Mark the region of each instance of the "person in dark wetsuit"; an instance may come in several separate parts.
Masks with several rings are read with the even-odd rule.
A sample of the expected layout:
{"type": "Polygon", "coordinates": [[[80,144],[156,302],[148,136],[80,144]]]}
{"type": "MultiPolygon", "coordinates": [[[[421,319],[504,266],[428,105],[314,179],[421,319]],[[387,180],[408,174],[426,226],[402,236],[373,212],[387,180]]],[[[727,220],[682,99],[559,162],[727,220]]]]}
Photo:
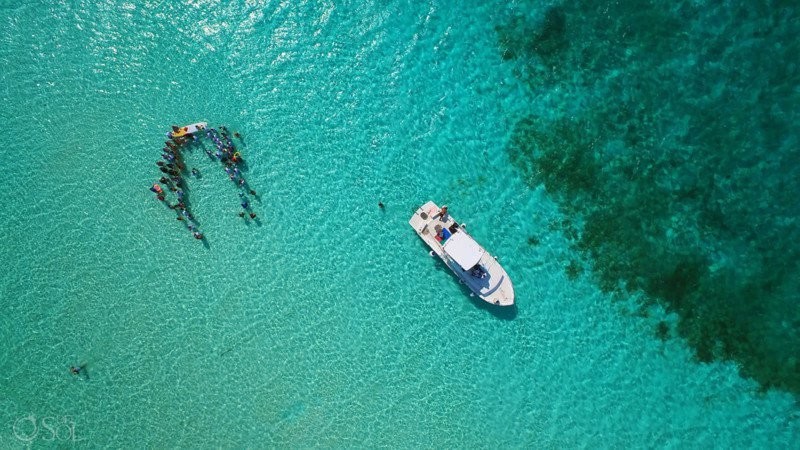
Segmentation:
{"type": "Polygon", "coordinates": [[[79,366],[70,366],[69,370],[72,375],[82,375],[85,379],[89,379],[89,375],[85,369],[86,369],[87,364],[84,363],[79,366]]]}

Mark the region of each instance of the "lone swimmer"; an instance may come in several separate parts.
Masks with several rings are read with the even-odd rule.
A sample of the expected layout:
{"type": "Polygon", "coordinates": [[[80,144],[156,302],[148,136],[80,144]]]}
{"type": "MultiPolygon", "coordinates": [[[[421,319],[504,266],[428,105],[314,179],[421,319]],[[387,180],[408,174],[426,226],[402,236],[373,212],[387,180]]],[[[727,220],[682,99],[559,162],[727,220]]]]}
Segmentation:
{"type": "Polygon", "coordinates": [[[84,363],[79,366],[70,366],[69,370],[71,374],[76,376],[81,375],[88,380],[89,376],[87,372],[86,369],[87,364],[84,363]]]}

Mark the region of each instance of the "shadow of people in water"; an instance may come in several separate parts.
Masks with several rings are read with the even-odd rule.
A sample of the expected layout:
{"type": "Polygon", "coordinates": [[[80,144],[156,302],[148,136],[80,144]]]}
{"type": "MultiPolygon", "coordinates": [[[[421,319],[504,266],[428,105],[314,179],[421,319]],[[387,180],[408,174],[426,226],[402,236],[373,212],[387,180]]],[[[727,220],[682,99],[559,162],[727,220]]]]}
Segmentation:
{"type": "Polygon", "coordinates": [[[237,146],[246,147],[246,143],[243,137],[238,131],[234,131],[232,135],[232,142],[237,146]]]}

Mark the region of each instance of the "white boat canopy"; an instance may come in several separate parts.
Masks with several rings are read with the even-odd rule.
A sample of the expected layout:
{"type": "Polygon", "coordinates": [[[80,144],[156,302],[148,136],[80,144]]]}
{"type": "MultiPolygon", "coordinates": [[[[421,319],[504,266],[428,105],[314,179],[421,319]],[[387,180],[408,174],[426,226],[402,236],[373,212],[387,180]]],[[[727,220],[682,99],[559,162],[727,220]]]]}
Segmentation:
{"type": "Polygon", "coordinates": [[[479,262],[485,251],[477,242],[468,235],[460,232],[456,232],[446,241],[443,247],[446,253],[461,266],[462,270],[468,270],[475,266],[479,262]]]}

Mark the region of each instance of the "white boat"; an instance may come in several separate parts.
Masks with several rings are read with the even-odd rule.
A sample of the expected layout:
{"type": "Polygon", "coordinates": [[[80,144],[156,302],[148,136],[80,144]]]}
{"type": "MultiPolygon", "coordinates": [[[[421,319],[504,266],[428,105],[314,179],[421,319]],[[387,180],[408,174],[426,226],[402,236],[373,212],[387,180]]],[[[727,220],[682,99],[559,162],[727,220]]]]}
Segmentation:
{"type": "Polygon", "coordinates": [[[409,222],[412,227],[422,239],[473,293],[485,301],[494,305],[511,306],[514,302],[514,291],[512,283],[507,273],[492,255],[491,255],[467,233],[464,226],[459,224],[452,219],[447,211],[447,205],[440,208],[433,202],[429,201],[415,211],[409,222]]]}
{"type": "Polygon", "coordinates": [[[167,137],[170,138],[176,137],[180,137],[200,131],[204,130],[207,126],[207,122],[201,122],[192,124],[182,127],[174,127],[178,130],[173,129],[172,131],[167,132],[167,137]]]}

